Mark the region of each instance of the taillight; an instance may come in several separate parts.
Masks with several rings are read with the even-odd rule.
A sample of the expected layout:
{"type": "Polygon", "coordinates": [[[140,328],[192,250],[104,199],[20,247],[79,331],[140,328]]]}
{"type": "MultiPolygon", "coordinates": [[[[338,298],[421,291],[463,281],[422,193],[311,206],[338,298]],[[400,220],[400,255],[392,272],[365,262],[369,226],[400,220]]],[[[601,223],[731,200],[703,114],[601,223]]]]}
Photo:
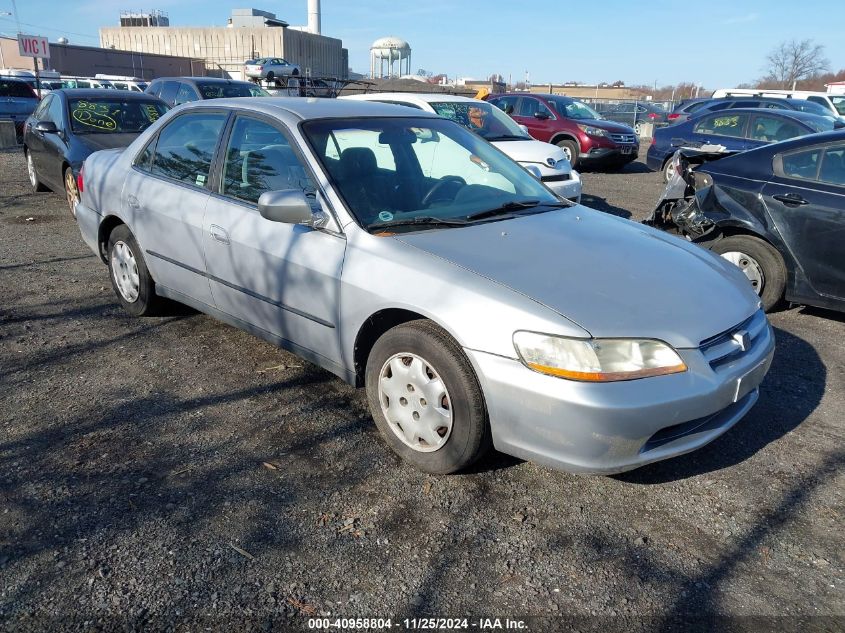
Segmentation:
{"type": "Polygon", "coordinates": [[[672,121],[677,119],[681,116],[680,113],[671,113],[669,114],[668,115],[668,120],[672,121]]]}
{"type": "Polygon", "coordinates": [[[81,194],[84,190],[84,179],[83,177],[84,167],[81,167],[76,179],[78,192],[81,194]]]}
{"type": "Polygon", "coordinates": [[[649,113],[648,116],[648,118],[653,119],[651,120],[659,118],[660,115],[656,113],[649,113]]]}

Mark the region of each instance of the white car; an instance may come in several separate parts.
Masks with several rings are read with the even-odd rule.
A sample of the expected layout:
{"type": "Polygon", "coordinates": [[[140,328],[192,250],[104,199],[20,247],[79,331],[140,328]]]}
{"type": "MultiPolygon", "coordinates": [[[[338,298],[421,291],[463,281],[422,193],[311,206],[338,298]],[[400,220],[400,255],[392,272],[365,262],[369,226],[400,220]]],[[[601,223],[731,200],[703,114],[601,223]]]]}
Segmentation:
{"type": "Polygon", "coordinates": [[[534,139],[508,116],[498,108],[484,101],[458,96],[441,94],[393,93],[376,93],[344,96],[342,99],[374,101],[406,106],[437,114],[461,124],[484,138],[540,179],[548,187],[562,197],[580,204],[582,189],[580,175],[572,166],[560,147],[534,139]]]}
{"type": "Polygon", "coordinates": [[[244,66],[244,72],[245,78],[260,79],[265,79],[272,82],[279,77],[287,77],[300,75],[300,69],[298,65],[293,64],[282,58],[261,58],[254,60],[247,61],[244,66]]]}

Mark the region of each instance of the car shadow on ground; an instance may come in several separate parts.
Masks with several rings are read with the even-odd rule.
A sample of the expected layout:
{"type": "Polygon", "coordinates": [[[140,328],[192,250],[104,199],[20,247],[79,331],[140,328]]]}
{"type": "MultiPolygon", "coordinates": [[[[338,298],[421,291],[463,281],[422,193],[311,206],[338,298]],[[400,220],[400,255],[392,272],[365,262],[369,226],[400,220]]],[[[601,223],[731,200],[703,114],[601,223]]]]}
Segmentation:
{"type": "Polygon", "coordinates": [[[760,399],[747,415],[725,434],[707,446],[686,455],[653,464],[614,477],[628,483],[647,485],[662,484],[716,471],[741,463],[797,427],[808,418],[820,403],[825,391],[827,369],[813,346],[802,339],[775,327],[776,351],[771,370],[761,387],[760,399]]]}
{"type": "Polygon", "coordinates": [[[608,203],[606,199],[592,194],[583,194],[581,200],[581,204],[590,208],[612,214],[613,215],[627,219],[630,219],[632,216],[631,212],[627,210],[608,203]]]}

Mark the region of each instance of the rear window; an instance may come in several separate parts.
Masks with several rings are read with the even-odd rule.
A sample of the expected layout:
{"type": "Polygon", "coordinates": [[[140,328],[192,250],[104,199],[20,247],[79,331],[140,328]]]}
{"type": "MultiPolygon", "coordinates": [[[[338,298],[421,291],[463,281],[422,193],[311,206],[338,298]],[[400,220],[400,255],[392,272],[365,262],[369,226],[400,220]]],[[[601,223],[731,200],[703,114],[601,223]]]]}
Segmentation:
{"type": "Polygon", "coordinates": [[[124,100],[117,98],[111,99],[70,99],[69,107],[72,130],[76,133],[140,133],[146,129],[167,111],[167,107],[158,101],[146,100],[124,100]]]}
{"type": "Polygon", "coordinates": [[[246,83],[235,83],[231,84],[219,82],[198,82],[196,84],[202,95],[203,99],[227,98],[232,97],[246,97],[269,96],[269,93],[257,86],[246,83]]]}
{"type": "Polygon", "coordinates": [[[0,80],[0,97],[21,98],[28,98],[35,99],[37,98],[30,87],[26,83],[19,81],[0,80]]]}

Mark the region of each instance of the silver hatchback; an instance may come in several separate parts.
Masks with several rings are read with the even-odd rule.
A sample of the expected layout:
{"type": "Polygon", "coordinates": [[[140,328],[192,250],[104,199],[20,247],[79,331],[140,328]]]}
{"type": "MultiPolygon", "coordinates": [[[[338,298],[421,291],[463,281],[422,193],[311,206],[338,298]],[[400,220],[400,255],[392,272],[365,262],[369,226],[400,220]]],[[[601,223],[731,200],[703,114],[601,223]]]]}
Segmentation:
{"type": "Polygon", "coordinates": [[[287,349],[366,390],[372,414],[385,442],[407,461],[427,472],[448,473],[467,467],[490,447],[572,472],[617,473],[699,448],[729,429],[752,408],[773,355],[774,336],[755,294],[737,268],[708,252],[664,233],[562,200],[496,148],[452,121],[391,105],[340,100],[263,98],[196,102],[170,111],[125,150],[100,151],[87,159],[80,181],[84,192],[76,214],[84,241],[106,262],[119,301],[131,315],[149,315],[164,308],[161,298],[177,300],[287,349]]]}

